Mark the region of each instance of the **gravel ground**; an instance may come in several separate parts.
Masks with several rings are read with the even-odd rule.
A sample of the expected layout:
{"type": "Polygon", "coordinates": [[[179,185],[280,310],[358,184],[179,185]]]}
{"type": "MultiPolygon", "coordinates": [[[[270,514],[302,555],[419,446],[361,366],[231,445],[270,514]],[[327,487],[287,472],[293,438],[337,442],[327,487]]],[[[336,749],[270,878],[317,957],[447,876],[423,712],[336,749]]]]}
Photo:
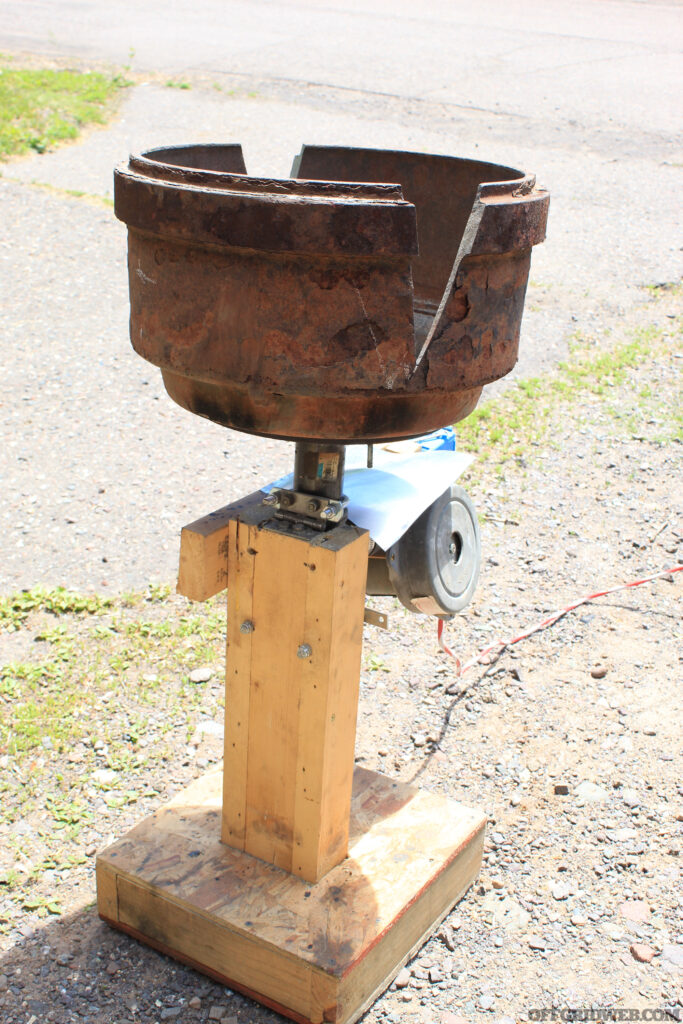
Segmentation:
{"type": "MultiPolygon", "coordinates": [[[[0,250],[5,354],[0,404],[3,425],[0,593],[54,583],[111,595],[174,579],[179,526],[290,468],[291,446],[230,433],[174,408],[155,371],[132,353],[127,338],[125,232],[104,203],[62,194],[65,187],[107,196],[112,165],[129,150],[153,143],[223,138],[243,140],[251,169],[282,174],[302,140],[396,145],[487,157],[534,169],[553,192],[548,244],[535,251],[518,375],[552,368],[576,332],[607,343],[650,321],[672,335],[681,297],[665,290],[644,309],[641,285],[680,277],[680,223],[661,197],[674,194],[681,175],[668,140],[652,131],[639,146],[607,130],[544,140],[536,128],[444,107],[397,104],[334,92],[283,97],[272,84],[253,97],[189,90],[164,89],[156,82],[133,89],[113,127],[89,133],[81,145],[8,166],[0,183],[0,250]]],[[[534,1006],[667,1006],[682,1014],[683,907],[680,898],[680,660],[676,645],[681,574],[589,605],[468,676],[462,693],[452,665],[436,648],[433,622],[391,607],[392,633],[367,633],[357,752],[360,763],[484,806],[491,822],[482,879],[365,1020],[432,1024],[526,1018],[534,1006]]],[[[111,691],[77,726],[77,742],[67,747],[47,735],[27,760],[0,753],[3,781],[2,848],[0,1010],[2,1021],[107,1024],[169,1020],[276,1022],[276,1016],[102,926],[94,913],[93,853],[220,757],[219,718],[221,645],[214,622],[206,640],[137,661],[117,651],[111,691]],[[190,710],[166,703],[154,686],[169,677],[169,691],[190,710]],[[214,675],[191,691],[187,673],[205,667],[214,675]],[[51,915],[47,903],[58,896],[62,914],[51,915]]],[[[499,636],[508,637],[576,596],[676,564],[680,559],[680,446],[667,440],[679,400],[679,361],[665,346],[599,396],[590,391],[550,410],[549,432],[539,437],[527,422],[528,458],[500,466],[483,454],[469,489],[483,513],[484,572],[475,602],[449,629],[450,641],[465,658],[499,636]]],[[[59,620],[86,680],[94,647],[124,643],[106,631],[120,619],[133,636],[136,622],[183,624],[191,613],[180,598],[154,599],[102,610],[102,634],[80,615],[59,620]]],[[[15,633],[0,633],[0,665],[39,663],[55,640],[53,616],[36,610],[15,633]]]]}

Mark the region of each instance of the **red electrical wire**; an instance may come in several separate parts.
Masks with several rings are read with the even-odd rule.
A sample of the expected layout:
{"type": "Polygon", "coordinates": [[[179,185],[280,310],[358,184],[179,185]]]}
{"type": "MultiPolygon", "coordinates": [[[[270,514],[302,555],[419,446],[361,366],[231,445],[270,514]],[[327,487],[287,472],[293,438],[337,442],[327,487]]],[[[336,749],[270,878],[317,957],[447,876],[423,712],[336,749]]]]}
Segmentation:
{"type": "Polygon", "coordinates": [[[623,590],[639,586],[657,579],[683,570],[683,564],[659,572],[647,577],[594,593],[583,597],[557,611],[526,631],[505,642],[498,641],[482,650],[478,654],[463,665],[460,660],[447,645],[443,639],[444,619],[438,619],[437,635],[439,644],[444,652],[456,661],[456,676],[462,676],[477,663],[482,663],[482,659],[494,651],[499,655],[509,647],[556,622],[567,613],[598,598],[623,590]]]}

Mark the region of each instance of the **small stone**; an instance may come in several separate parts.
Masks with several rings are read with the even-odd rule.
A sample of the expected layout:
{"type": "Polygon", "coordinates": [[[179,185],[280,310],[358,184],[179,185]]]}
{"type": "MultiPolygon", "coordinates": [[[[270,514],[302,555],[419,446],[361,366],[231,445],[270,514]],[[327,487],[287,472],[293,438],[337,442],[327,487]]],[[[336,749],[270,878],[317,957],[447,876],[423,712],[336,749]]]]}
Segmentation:
{"type": "Polygon", "coordinates": [[[221,1021],[226,1013],[226,1007],[222,1006],[218,1006],[214,1005],[209,1009],[209,1013],[208,1020],[221,1021]]]}
{"type": "Polygon", "coordinates": [[[175,1019],[179,1016],[181,1011],[180,1007],[173,1007],[171,1008],[166,1008],[162,1010],[160,1017],[162,1021],[175,1019]]]}
{"type": "Polygon", "coordinates": [[[619,911],[622,917],[629,921],[636,923],[644,923],[650,920],[650,909],[647,903],[641,900],[630,900],[620,904],[619,911]]]}
{"type": "Polygon", "coordinates": [[[118,971],[119,967],[117,961],[110,961],[106,967],[106,973],[111,976],[114,976],[118,971]]]}
{"type": "Polygon", "coordinates": [[[52,739],[48,736],[41,737],[41,745],[44,749],[49,750],[54,750],[54,744],[52,739]]]}
{"type": "Polygon", "coordinates": [[[592,668],[590,673],[593,679],[600,679],[604,678],[607,674],[608,670],[607,666],[603,665],[597,665],[592,668]]]}
{"type": "Polygon", "coordinates": [[[455,950],[455,941],[453,933],[453,929],[449,926],[443,926],[438,933],[438,937],[451,952],[455,950]]]}
{"type": "Polygon", "coordinates": [[[208,682],[212,678],[214,673],[212,669],[208,667],[203,667],[192,670],[189,674],[189,679],[192,683],[199,684],[208,682]]]}
{"type": "Polygon", "coordinates": [[[118,776],[117,772],[111,769],[100,768],[93,771],[91,777],[94,782],[99,785],[112,785],[117,780],[118,776]]]}
{"type": "Polygon", "coordinates": [[[632,789],[627,788],[622,791],[622,801],[629,807],[634,808],[640,805],[640,798],[636,791],[632,789]]]}
{"type": "Polygon", "coordinates": [[[0,977],[0,991],[6,991],[8,987],[8,980],[6,975],[2,974],[0,977]]]}
{"type": "Polygon", "coordinates": [[[536,935],[530,935],[527,940],[527,944],[532,950],[543,951],[546,949],[546,942],[540,937],[536,935]]]}
{"type": "Polygon", "coordinates": [[[505,888],[505,883],[500,879],[496,878],[491,881],[493,889],[497,890],[501,890],[505,888]]]}
{"type": "Polygon", "coordinates": [[[569,794],[569,786],[564,783],[559,783],[554,785],[554,794],[563,796],[569,794]]]}
{"type": "Polygon", "coordinates": [[[671,944],[662,946],[662,959],[670,963],[679,968],[683,968],[683,945],[675,944],[671,944]]]}
{"type": "Polygon", "coordinates": [[[567,899],[570,895],[570,889],[565,883],[558,883],[552,887],[551,891],[553,898],[557,901],[562,901],[567,899]]]}
{"type": "Polygon", "coordinates": [[[426,735],[421,733],[411,734],[412,741],[415,747],[421,747],[425,746],[427,740],[426,735]]]}
{"type": "Polygon", "coordinates": [[[653,948],[646,944],[635,943],[630,945],[630,952],[635,960],[641,963],[650,963],[656,954],[653,948]]]}
{"type": "Polygon", "coordinates": [[[576,927],[584,927],[587,923],[588,919],[585,915],[576,913],[570,919],[572,925],[576,927]]]}
{"type": "Polygon", "coordinates": [[[201,998],[194,996],[189,1000],[188,1004],[189,1008],[193,1009],[200,1009],[202,1004],[201,998]]]}
{"type": "Polygon", "coordinates": [[[411,1002],[413,997],[411,991],[403,991],[401,994],[402,1001],[406,1003],[411,1002]]]}
{"type": "Polygon", "coordinates": [[[609,795],[605,789],[595,783],[588,781],[583,781],[574,789],[574,795],[583,801],[591,803],[600,802],[607,800],[609,795]]]}
{"type": "Polygon", "coordinates": [[[496,893],[490,893],[483,902],[482,907],[484,911],[491,914],[495,925],[504,927],[508,931],[522,931],[528,926],[530,919],[529,913],[511,897],[507,896],[503,899],[496,893]]]}
{"type": "Polygon", "coordinates": [[[516,1024],[515,1019],[507,1016],[502,1017],[497,1019],[493,1024],[516,1024]]]}
{"type": "Polygon", "coordinates": [[[404,989],[410,984],[411,976],[410,971],[404,967],[397,976],[394,983],[397,989],[404,989]]]}
{"type": "Polygon", "coordinates": [[[490,1010],[493,1006],[495,1002],[495,997],[491,992],[487,992],[482,994],[479,1000],[479,1007],[484,1010],[490,1010]]]}
{"type": "Polygon", "coordinates": [[[439,1024],[469,1024],[469,1020],[448,1010],[443,1013],[439,1019],[439,1024]]]}
{"type": "Polygon", "coordinates": [[[431,984],[438,984],[444,981],[444,976],[440,970],[436,967],[432,967],[429,971],[429,980],[431,984]]]}

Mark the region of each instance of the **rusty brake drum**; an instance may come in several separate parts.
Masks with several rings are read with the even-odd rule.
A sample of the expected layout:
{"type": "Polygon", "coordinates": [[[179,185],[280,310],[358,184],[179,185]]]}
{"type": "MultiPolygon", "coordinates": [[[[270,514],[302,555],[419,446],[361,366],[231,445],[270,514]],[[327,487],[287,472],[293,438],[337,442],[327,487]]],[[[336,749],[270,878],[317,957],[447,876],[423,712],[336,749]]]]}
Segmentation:
{"type": "Polygon", "coordinates": [[[128,225],[131,342],[138,353],[160,368],[168,394],[185,409],[237,430],[293,440],[377,441],[418,436],[467,416],[476,405],[483,386],[509,372],[515,364],[532,246],[544,239],[549,197],[532,176],[505,166],[445,156],[364,149],[304,146],[287,180],[249,176],[238,145],[193,145],[153,150],[132,158],[115,171],[115,214],[128,225]]]}

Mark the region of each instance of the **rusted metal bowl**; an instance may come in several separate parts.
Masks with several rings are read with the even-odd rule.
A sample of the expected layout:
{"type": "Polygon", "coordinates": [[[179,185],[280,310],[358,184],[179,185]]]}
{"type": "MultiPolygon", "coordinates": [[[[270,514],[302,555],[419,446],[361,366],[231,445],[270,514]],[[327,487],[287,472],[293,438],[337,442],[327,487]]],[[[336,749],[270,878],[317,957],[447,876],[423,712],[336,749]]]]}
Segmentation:
{"type": "Polygon", "coordinates": [[[134,350],[161,369],[168,395],[186,409],[237,430],[294,440],[321,439],[354,442],[414,437],[465,417],[475,408],[483,386],[509,372],[515,364],[532,246],[544,239],[549,198],[532,176],[505,166],[419,153],[304,146],[288,180],[248,177],[239,145],[200,145],[153,150],[132,158],[115,171],[115,212],[129,228],[130,332],[134,350]]]}

